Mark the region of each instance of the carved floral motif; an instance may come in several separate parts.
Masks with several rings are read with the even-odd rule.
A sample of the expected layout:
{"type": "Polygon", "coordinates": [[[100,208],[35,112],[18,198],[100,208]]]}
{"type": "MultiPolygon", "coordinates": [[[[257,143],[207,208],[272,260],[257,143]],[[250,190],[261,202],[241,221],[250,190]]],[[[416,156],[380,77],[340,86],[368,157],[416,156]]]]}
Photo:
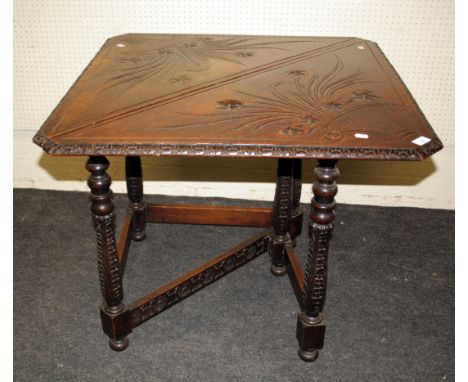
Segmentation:
{"type": "Polygon", "coordinates": [[[299,40],[259,42],[252,42],[252,38],[237,37],[223,38],[197,37],[186,38],[171,42],[169,46],[152,49],[137,50],[133,49],[121,49],[121,55],[118,59],[122,66],[114,77],[103,87],[103,91],[117,86],[122,88],[123,92],[151,79],[169,77],[169,82],[175,84],[182,83],[174,79],[184,79],[189,78],[184,73],[210,70],[213,60],[221,60],[245,66],[244,61],[255,54],[250,50],[273,49],[288,50],[276,45],[298,42],[305,42],[299,40]]]}
{"type": "Polygon", "coordinates": [[[242,103],[240,101],[236,100],[223,100],[217,102],[217,106],[219,109],[228,110],[236,109],[240,107],[241,107],[242,103]]]}
{"type": "MultiPolygon", "coordinates": [[[[243,106],[241,111],[227,115],[221,112],[211,114],[195,115],[198,120],[189,124],[170,125],[165,128],[182,128],[191,126],[195,124],[208,125],[228,123],[233,125],[231,132],[246,130],[259,132],[265,129],[274,129],[280,134],[322,134],[326,139],[337,140],[342,138],[342,133],[338,131],[327,131],[327,125],[335,119],[353,111],[374,104],[378,97],[368,90],[361,87],[373,81],[362,79],[360,71],[345,76],[341,75],[344,68],[342,58],[335,56],[336,61],[334,66],[330,71],[321,74],[314,70],[308,71],[304,69],[291,69],[285,73],[290,79],[273,82],[269,87],[271,96],[264,96],[238,91],[246,100],[242,102],[243,106]]],[[[233,107],[224,109],[232,111],[233,107]]]]}

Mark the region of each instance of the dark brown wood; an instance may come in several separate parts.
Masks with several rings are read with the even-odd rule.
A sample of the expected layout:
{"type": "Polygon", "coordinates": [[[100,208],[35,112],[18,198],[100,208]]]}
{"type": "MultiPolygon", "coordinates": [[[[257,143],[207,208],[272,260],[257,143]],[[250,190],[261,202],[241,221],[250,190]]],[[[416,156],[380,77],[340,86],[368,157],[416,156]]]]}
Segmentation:
{"type": "MultiPolygon", "coordinates": [[[[110,164],[105,157],[99,156],[89,157],[86,167],[90,174],[88,181],[88,185],[91,191],[90,196],[92,203],[91,210],[95,225],[97,240],[99,277],[100,281],[102,295],[105,301],[102,310],[103,314],[109,316],[111,319],[124,311],[124,306],[122,302],[123,296],[123,291],[119,259],[118,260],[117,249],[114,230],[114,217],[113,213],[114,207],[112,202],[111,179],[106,172],[110,164]]],[[[113,350],[124,350],[128,345],[128,339],[122,335],[118,337],[110,337],[109,344],[113,350]]],[[[106,331],[106,327],[103,320],[103,326],[106,331]]]]}
{"type": "Polygon", "coordinates": [[[121,351],[125,350],[128,346],[129,341],[127,335],[131,333],[132,329],[130,325],[129,312],[128,310],[124,310],[118,313],[114,313],[112,314],[107,311],[103,305],[100,310],[101,321],[103,330],[105,334],[109,337],[109,341],[111,349],[115,351],[121,351]]]}
{"type": "Polygon", "coordinates": [[[132,225],[131,236],[132,240],[139,241],[144,240],[146,236],[145,227],[146,222],[145,215],[145,204],[143,201],[143,181],[141,163],[140,157],[136,156],[126,156],[126,182],[129,201],[128,209],[132,212],[132,225]]]}
{"type": "Polygon", "coordinates": [[[98,259],[98,266],[101,285],[101,292],[107,304],[107,309],[112,312],[123,309],[121,303],[123,296],[122,285],[120,277],[120,269],[117,254],[117,249],[114,230],[114,218],[113,213],[114,207],[112,201],[112,192],[110,188],[111,179],[106,171],[109,167],[109,163],[105,157],[90,157],[86,167],[91,174],[88,180],[88,185],[91,191],[90,198],[92,202],[91,209],[94,220],[97,237],[98,259]]]}
{"type": "Polygon", "coordinates": [[[236,226],[265,227],[271,226],[272,212],[271,208],[246,207],[230,206],[202,205],[175,205],[147,204],[146,209],[146,216],[147,222],[158,223],[197,224],[220,225],[236,226]]]}
{"type": "Polygon", "coordinates": [[[293,189],[292,204],[291,223],[290,236],[294,247],[296,244],[296,238],[302,233],[302,229],[303,215],[300,208],[300,202],[302,186],[302,159],[293,159],[293,189]]]}
{"type": "Polygon", "coordinates": [[[144,34],[129,34],[110,37],[36,135],[34,141],[52,155],[180,155],[311,158],[339,159],[421,160],[441,149],[442,145],[404,84],[376,43],[358,38],[324,37],[144,34]],[[422,135],[430,140],[420,144],[412,142],[422,135]]]}
{"type": "Polygon", "coordinates": [[[124,270],[126,265],[128,254],[129,249],[131,241],[130,237],[130,233],[132,229],[132,222],[133,216],[132,211],[127,211],[122,226],[117,246],[117,255],[120,265],[120,270],[121,278],[123,278],[124,270]]]}
{"type": "Polygon", "coordinates": [[[318,349],[322,348],[325,331],[325,326],[322,313],[325,302],[327,283],[327,264],[329,243],[335,217],[334,210],[336,203],[334,197],[337,192],[337,186],[335,181],[339,175],[339,170],[335,167],[337,160],[320,160],[318,166],[314,171],[316,179],[313,184],[313,190],[314,196],[312,200],[309,227],[309,249],[304,280],[304,307],[298,318],[297,338],[299,343],[299,354],[304,361],[314,361],[318,355],[318,349]]]}
{"type": "Polygon", "coordinates": [[[311,362],[316,360],[319,354],[319,349],[323,349],[326,327],[324,319],[321,319],[318,323],[313,322],[311,323],[303,319],[303,317],[299,314],[297,321],[296,337],[300,346],[298,353],[301,359],[307,362],[311,362]]]}
{"type": "Polygon", "coordinates": [[[295,294],[296,298],[302,311],[304,301],[303,297],[304,293],[304,274],[297,257],[295,251],[294,247],[292,243],[285,246],[286,254],[286,263],[287,273],[295,294]]]}
{"type": "Polygon", "coordinates": [[[290,159],[278,159],[277,178],[273,207],[272,223],[274,231],[271,242],[270,249],[271,266],[270,269],[275,276],[281,276],[286,274],[285,245],[290,242],[291,217],[293,198],[293,179],[292,175],[293,167],[293,161],[290,159]]]}
{"type": "Polygon", "coordinates": [[[277,275],[288,273],[302,311],[298,316],[297,331],[301,357],[308,362],[316,358],[324,340],[325,324],[322,312],[325,303],[328,247],[333,226],[338,159],[421,160],[440,150],[442,145],[408,90],[375,42],[357,38],[323,37],[144,34],[125,34],[108,39],[32,140],[51,155],[87,155],[93,215],[97,236],[99,275],[104,302],[101,309],[102,326],[114,350],[124,350],[128,344],[127,335],[135,327],[256,256],[268,249],[272,262],[272,272],[277,275]],[[274,209],[219,206],[169,205],[145,205],[140,155],[271,157],[279,159],[274,209]],[[273,227],[137,301],[129,310],[122,304],[123,294],[122,279],[131,240],[144,240],[146,222],[235,225],[258,227],[273,227]],[[314,186],[309,228],[309,250],[305,275],[294,252],[295,238],[302,232],[302,215],[300,207],[302,157],[319,159],[314,186]],[[107,173],[109,164],[104,155],[126,156],[126,175],[129,204],[119,241],[115,241],[111,181],[107,173]]]}
{"type": "Polygon", "coordinates": [[[227,274],[245,264],[254,258],[267,251],[268,244],[271,231],[265,230],[195,269],[159,288],[138,300],[130,307],[131,321],[131,327],[134,328],[142,323],[158,314],[227,274]]]}

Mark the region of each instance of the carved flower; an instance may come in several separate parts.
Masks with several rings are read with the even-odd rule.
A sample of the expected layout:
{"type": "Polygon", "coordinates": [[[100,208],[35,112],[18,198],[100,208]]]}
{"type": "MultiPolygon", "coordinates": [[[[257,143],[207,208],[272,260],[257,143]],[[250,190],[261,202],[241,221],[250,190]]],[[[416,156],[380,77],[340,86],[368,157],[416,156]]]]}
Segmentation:
{"type": "Polygon", "coordinates": [[[246,256],[246,259],[250,260],[251,259],[254,257],[255,257],[256,252],[255,247],[251,246],[252,247],[248,248],[246,256]]]}
{"type": "Polygon", "coordinates": [[[316,117],[310,114],[307,114],[303,116],[302,115],[302,119],[306,125],[312,126],[315,125],[318,120],[316,117]]]}
{"type": "Polygon", "coordinates": [[[182,75],[182,76],[170,78],[169,81],[170,83],[175,84],[184,84],[191,81],[191,78],[185,75],[182,75]]]}
{"type": "Polygon", "coordinates": [[[213,40],[212,39],[207,37],[202,37],[204,38],[196,38],[189,41],[185,43],[184,44],[185,47],[193,48],[199,46],[200,44],[207,43],[208,43],[213,40]]]}
{"type": "Polygon", "coordinates": [[[287,128],[280,130],[281,135],[282,134],[289,135],[298,133],[302,133],[306,130],[300,128],[292,127],[287,127],[287,128]]]}
{"type": "Polygon", "coordinates": [[[230,110],[238,108],[240,108],[242,104],[240,101],[236,100],[232,100],[226,99],[227,100],[218,101],[217,103],[217,107],[220,109],[230,110]]]}
{"type": "Polygon", "coordinates": [[[234,256],[232,256],[228,258],[224,264],[224,269],[225,267],[226,272],[228,272],[232,270],[236,267],[236,257],[234,256]]]}
{"type": "Polygon", "coordinates": [[[186,47],[192,48],[198,46],[198,42],[194,41],[192,41],[182,44],[186,47]]]}
{"type": "Polygon", "coordinates": [[[322,106],[323,109],[330,110],[337,110],[341,108],[342,106],[342,105],[336,102],[330,102],[323,105],[322,106]]]}
{"type": "MultiPolygon", "coordinates": [[[[293,69],[285,73],[291,77],[289,80],[281,80],[273,83],[269,86],[270,94],[255,95],[244,91],[237,91],[243,98],[242,108],[233,115],[220,112],[200,115],[199,124],[228,125],[231,132],[242,131],[248,131],[255,133],[267,129],[274,133],[283,134],[319,134],[329,140],[337,140],[342,139],[343,135],[340,131],[329,131],[330,123],[340,117],[361,107],[358,103],[353,101],[353,97],[370,100],[369,105],[378,98],[365,89],[359,90],[358,86],[362,86],[370,81],[361,78],[361,71],[343,75],[343,62],[337,55],[335,66],[323,74],[313,70],[309,73],[305,70],[293,69]]],[[[240,101],[227,99],[217,102],[217,108],[225,110],[232,110],[241,106],[240,101]]],[[[192,121],[190,124],[175,125],[170,127],[176,128],[193,127],[192,121]]]]}
{"type": "Polygon", "coordinates": [[[183,284],[177,289],[177,293],[180,298],[184,298],[188,296],[191,292],[192,288],[192,284],[189,280],[183,284]]]}
{"type": "Polygon", "coordinates": [[[236,55],[236,56],[241,57],[249,57],[253,56],[253,53],[251,52],[238,52],[236,55]]]}
{"type": "Polygon", "coordinates": [[[138,311],[134,311],[131,316],[131,320],[133,325],[138,325],[140,323],[141,319],[141,313],[137,310],[138,311]]]}
{"type": "Polygon", "coordinates": [[[329,140],[338,140],[342,138],[343,137],[341,133],[337,131],[332,131],[332,132],[325,134],[324,137],[329,140]]]}
{"type": "Polygon", "coordinates": [[[305,70],[300,70],[295,69],[288,71],[287,74],[292,77],[302,77],[307,74],[305,70]]]}
{"type": "Polygon", "coordinates": [[[209,284],[214,280],[215,274],[214,270],[212,268],[208,268],[202,275],[202,282],[204,285],[208,285],[209,284]]]}
{"type": "MultiPolygon", "coordinates": [[[[167,78],[176,77],[188,71],[198,72],[208,70],[211,66],[214,59],[241,65],[246,65],[241,58],[253,56],[257,50],[268,49],[284,49],[279,46],[287,41],[255,42],[253,38],[239,37],[215,38],[196,36],[192,37],[181,37],[174,40],[170,46],[164,46],[135,51],[124,49],[117,60],[128,62],[137,54],[141,61],[134,65],[123,65],[115,75],[100,91],[104,92],[117,86],[124,92],[143,83],[155,81],[159,78],[167,78]]],[[[290,40],[289,43],[302,43],[303,41],[290,40]]]]}
{"type": "Polygon", "coordinates": [[[165,295],[161,295],[156,299],[151,302],[151,306],[154,313],[156,314],[160,312],[166,308],[167,300],[167,296],[165,295]]]}

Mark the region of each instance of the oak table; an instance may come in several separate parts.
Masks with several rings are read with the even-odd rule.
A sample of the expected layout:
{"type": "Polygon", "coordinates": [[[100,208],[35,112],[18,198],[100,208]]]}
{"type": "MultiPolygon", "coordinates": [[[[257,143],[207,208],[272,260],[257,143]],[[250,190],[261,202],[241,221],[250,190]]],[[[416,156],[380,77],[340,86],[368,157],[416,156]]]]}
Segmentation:
{"type": "Polygon", "coordinates": [[[142,323],[263,253],[269,252],[272,273],[277,276],[288,274],[300,308],[297,323],[297,336],[300,357],[306,361],[314,361],[323,345],[325,330],[323,311],[326,292],[328,250],[334,219],[336,184],[339,172],[335,165],[341,159],[392,160],[422,160],[441,149],[442,145],[402,81],[376,43],[358,38],[150,34],[125,34],[108,39],[35,136],[33,141],[51,155],[76,155],[89,156],[86,167],[90,173],[88,184],[91,190],[92,211],[97,237],[99,280],[104,301],[100,309],[103,329],[113,350],[124,350],[128,345],[128,334],[142,323]],[[141,156],[271,157],[278,159],[277,182],[273,208],[150,204],[144,202],[141,163],[141,156]],[[209,224],[265,227],[265,230],[179,278],[128,305],[123,303],[123,278],[130,242],[145,239],[145,224],[154,222],[165,223],[209,224]],[[308,231],[309,241],[307,264],[303,272],[295,253],[295,239],[302,231],[302,215],[299,205],[301,190],[301,160],[318,159],[315,176],[308,231]],[[125,156],[129,204],[119,239],[115,239],[111,183],[106,156],[125,156]]]}

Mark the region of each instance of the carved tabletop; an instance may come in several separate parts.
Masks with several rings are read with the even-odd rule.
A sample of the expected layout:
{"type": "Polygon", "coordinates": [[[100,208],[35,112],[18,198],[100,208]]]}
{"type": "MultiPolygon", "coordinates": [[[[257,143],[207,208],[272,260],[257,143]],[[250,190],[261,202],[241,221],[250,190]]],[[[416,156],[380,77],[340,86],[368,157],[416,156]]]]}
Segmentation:
{"type": "Polygon", "coordinates": [[[35,136],[34,141],[51,155],[174,155],[333,158],[420,160],[443,148],[441,143],[396,72],[376,43],[356,38],[144,34],[128,34],[109,38],[35,136]]]}

